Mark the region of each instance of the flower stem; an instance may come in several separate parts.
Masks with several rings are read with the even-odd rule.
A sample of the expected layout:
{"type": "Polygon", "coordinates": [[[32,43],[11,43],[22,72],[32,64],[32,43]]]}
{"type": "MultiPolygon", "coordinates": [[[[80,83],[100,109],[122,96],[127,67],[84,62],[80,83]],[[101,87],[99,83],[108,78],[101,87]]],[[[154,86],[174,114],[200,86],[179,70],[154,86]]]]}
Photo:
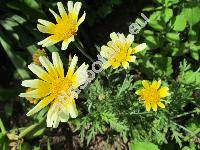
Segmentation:
{"type": "Polygon", "coordinates": [[[26,128],[19,134],[19,138],[23,138],[25,136],[33,130],[43,122],[45,118],[44,116],[44,119],[43,119],[37,123],[30,126],[26,128]]]}
{"type": "Polygon", "coordinates": [[[7,133],[6,132],[6,130],[0,117],[0,128],[3,134],[7,133]]]}
{"type": "Polygon", "coordinates": [[[195,113],[193,109],[193,111],[186,112],[175,116],[171,118],[174,119],[179,118],[183,116],[189,115],[190,114],[195,113]]]}
{"type": "Polygon", "coordinates": [[[72,43],[79,49],[81,53],[93,63],[95,61],[87,54],[86,53],[83,47],[79,42],[76,41],[72,43]]]}

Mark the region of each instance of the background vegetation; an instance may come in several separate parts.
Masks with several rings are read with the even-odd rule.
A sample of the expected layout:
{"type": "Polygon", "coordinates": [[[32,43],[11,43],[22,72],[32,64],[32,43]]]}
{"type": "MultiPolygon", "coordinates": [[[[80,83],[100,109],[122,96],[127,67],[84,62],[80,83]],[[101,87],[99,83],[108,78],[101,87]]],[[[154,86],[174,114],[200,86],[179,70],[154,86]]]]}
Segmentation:
{"type": "MultiPolygon", "coordinates": [[[[77,119],[72,119],[66,124],[62,124],[56,129],[46,128],[45,115],[47,108],[31,118],[25,115],[33,105],[27,100],[18,97],[19,93],[26,90],[20,86],[22,80],[29,78],[34,75],[27,69],[27,65],[34,61],[38,54],[38,50],[42,48],[36,44],[44,37],[36,28],[37,19],[41,18],[53,21],[53,16],[48,12],[49,7],[56,11],[56,0],[13,0],[9,1],[5,0],[1,0],[0,5],[0,107],[0,149],[6,150],[11,148],[25,150],[56,149],[112,149],[155,150],[159,149],[174,150],[180,149],[187,150],[193,150],[200,149],[200,74],[199,70],[200,30],[200,0],[133,0],[89,0],[81,1],[83,4],[82,10],[86,11],[87,15],[86,20],[81,26],[78,34],[79,40],[82,44],[86,54],[95,59],[101,45],[106,44],[109,39],[110,32],[117,32],[129,34],[129,25],[137,19],[142,11],[150,20],[147,26],[140,31],[135,37],[135,43],[141,43],[146,42],[150,48],[138,55],[137,63],[131,65],[128,70],[121,69],[117,70],[108,69],[97,75],[96,80],[83,91],[77,101],[79,115],[77,119]],[[169,87],[171,95],[166,101],[166,109],[160,109],[156,112],[146,112],[143,104],[139,103],[138,98],[134,93],[141,85],[142,79],[152,80],[161,79],[169,87]]],[[[80,63],[84,62],[91,63],[76,44],[70,44],[68,51],[60,51],[61,46],[58,44],[44,49],[49,57],[52,51],[59,51],[66,63],[70,60],[70,56],[76,53],[81,59],[80,63]]],[[[62,1],[66,5],[68,1],[62,1]]]]}

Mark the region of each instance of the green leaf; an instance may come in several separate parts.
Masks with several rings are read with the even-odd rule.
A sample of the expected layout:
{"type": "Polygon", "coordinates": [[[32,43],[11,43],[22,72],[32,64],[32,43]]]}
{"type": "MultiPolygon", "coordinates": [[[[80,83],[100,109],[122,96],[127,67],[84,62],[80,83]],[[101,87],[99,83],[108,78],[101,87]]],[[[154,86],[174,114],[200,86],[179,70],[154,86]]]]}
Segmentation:
{"type": "Polygon", "coordinates": [[[173,5],[178,3],[180,1],[178,0],[164,0],[165,2],[165,6],[168,7],[169,7],[173,5]]]}
{"type": "Polygon", "coordinates": [[[0,32],[0,42],[3,48],[12,62],[13,64],[16,68],[18,73],[21,77],[22,79],[26,79],[29,78],[29,74],[28,73],[24,68],[26,66],[26,62],[18,55],[13,50],[10,44],[9,45],[10,41],[2,34],[4,33],[0,32]]]}
{"type": "Polygon", "coordinates": [[[130,148],[131,147],[130,149],[133,150],[159,150],[158,146],[150,142],[136,142],[138,143],[131,144],[130,148]]]}
{"type": "Polygon", "coordinates": [[[147,36],[145,40],[145,41],[150,49],[155,49],[159,47],[160,47],[160,43],[159,39],[155,36],[147,36]]]}
{"type": "Polygon", "coordinates": [[[200,9],[199,2],[193,2],[192,4],[192,2],[189,4],[188,4],[185,8],[184,7],[182,12],[185,17],[191,26],[192,26],[198,23],[200,20],[199,13],[200,15],[200,9]]]}
{"type": "Polygon", "coordinates": [[[163,31],[165,28],[165,24],[161,21],[156,21],[152,20],[152,22],[150,19],[149,25],[154,29],[157,31],[163,31]]]}
{"type": "Polygon", "coordinates": [[[179,33],[173,32],[168,33],[166,34],[167,40],[169,40],[171,42],[176,42],[180,40],[179,33]]]}
{"type": "Polygon", "coordinates": [[[173,14],[173,10],[169,8],[166,8],[163,12],[163,13],[162,17],[165,23],[166,23],[172,18],[173,14]]]}
{"type": "Polygon", "coordinates": [[[183,14],[179,14],[181,15],[176,16],[175,21],[173,25],[173,30],[178,31],[182,31],[186,28],[187,22],[187,21],[184,15],[183,14]]]}

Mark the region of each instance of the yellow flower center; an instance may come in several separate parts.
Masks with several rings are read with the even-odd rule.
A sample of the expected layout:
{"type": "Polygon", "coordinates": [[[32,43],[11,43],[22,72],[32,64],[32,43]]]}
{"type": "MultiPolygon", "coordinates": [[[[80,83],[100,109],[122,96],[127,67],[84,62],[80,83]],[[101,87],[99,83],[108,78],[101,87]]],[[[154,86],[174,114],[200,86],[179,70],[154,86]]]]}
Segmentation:
{"type": "Polygon", "coordinates": [[[56,97],[58,97],[62,95],[64,93],[68,93],[68,89],[72,86],[72,81],[68,80],[65,78],[59,78],[55,80],[51,83],[50,90],[52,95],[56,97]]]}
{"type": "Polygon", "coordinates": [[[76,28],[77,22],[75,20],[74,21],[70,15],[68,15],[63,19],[59,22],[60,23],[55,24],[55,27],[52,33],[53,34],[55,35],[52,38],[52,40],[58,41],[61,40],[59,41],[63,40],[68,39],[72,36],[76,34],[77,30],[77,26],[76,28]]]}
{"type": "Polygon", "coordinates": [[[153,88],[149,88],[147,89],[146,89],[142,92],[141,97],[143,100],[148,101],[151,103],[154,102],[154,103],[157,102],[155,103],[159,102],[160,98],[159,93],[157,90],[158,89],[153,88]]]}
{"type": "Polygon", "coordinates": [[[113,56],[114,56],[113,59],[115,61],[121,63],[127,60],[128,54],[128,49],[130,48],[123,45],[116,43],[115,47],[114,48],[115,52],[113,56]]]}

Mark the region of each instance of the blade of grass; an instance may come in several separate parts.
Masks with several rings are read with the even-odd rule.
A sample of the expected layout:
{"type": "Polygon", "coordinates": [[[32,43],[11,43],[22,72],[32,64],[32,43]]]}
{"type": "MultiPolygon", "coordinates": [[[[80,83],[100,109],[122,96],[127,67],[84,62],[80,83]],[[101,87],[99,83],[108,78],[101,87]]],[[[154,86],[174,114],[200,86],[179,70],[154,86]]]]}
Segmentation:
{"type": "Polygon", "coordinates": [[[0,31],[0,42],[3,48],[12,62],[21,78],[24,79],[28,78],[30,77],[28,73],[23,67],[24,65],[25,67],[25,61],[18,55],[14,52],[10,44],[8,43],[10,43],[6,37],[3,33],[4,32],[0,31]]]}

